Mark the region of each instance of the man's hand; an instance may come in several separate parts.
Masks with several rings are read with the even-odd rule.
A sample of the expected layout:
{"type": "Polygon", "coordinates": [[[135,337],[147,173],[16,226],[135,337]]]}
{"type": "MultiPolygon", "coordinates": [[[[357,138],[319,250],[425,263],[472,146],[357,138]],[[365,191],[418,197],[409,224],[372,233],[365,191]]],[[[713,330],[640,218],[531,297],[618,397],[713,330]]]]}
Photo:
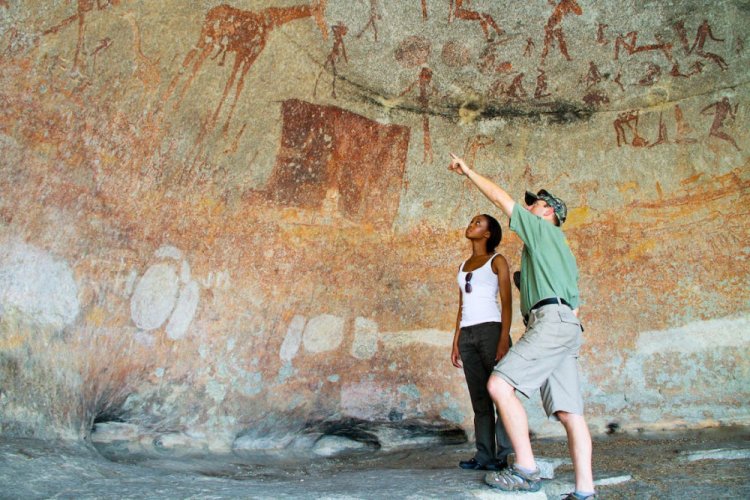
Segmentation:
{"type": "Polygon", "coordinates": [[[460,361],[460,355],[459,351],[458,346],[454,345],[452,349],[451,356],[451,361],[454,367],[458,368],[462,368],[462,365],[460,361]]]}
{"type": "Polygon", "coordinates": [[[451,162],[448,168],[452,171],[460,175],[467,175],[470,170],[466,164],[463,159],[452,153],[450,153],[451,158],[451,162]]]}
{"type": "Polygon", "coordinates": [[[491,181],[467,166],[463,159],[450,152],[451,160],[448,168],[458,174],[467,176],[492,203],[499,208],[509,217],[511,216],[515,205],[514,201],[506,191],[491,181]]]}

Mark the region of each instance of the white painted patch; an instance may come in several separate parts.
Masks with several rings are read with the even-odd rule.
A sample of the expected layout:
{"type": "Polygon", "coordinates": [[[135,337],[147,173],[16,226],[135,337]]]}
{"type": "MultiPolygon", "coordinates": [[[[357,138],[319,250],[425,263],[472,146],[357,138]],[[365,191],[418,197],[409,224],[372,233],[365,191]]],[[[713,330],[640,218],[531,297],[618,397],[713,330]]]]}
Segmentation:
{"type": "Polygon", "coordinates": [[[138,276],[137,271],[133,268],[128,275],[125,281],[125,286],[124,291],[127,297],[131,296],[133,292],[135,284],[137,280],[138,276]]]}
{"type": "Polygon", "coordinates": [[[380,340],[387,348],[397,348],[409,344],[417,343],[418,344],[425,344],[437,347],[446,347],[450,348],[452,345],[453,336],[451,332],[434,329],[425,329],[423,330],[418,330],[394,332],[384,332],[380,334],[380,340]]]}
{"type": "Polygon", "coordinates": [[[285,361],[291,361],[296,355],[302,340],[302,335],[306,321],[305,317],[300,315],[295,315],[287,328],[287,332],[280,348],[280,358],[285,361]]]}
{"type": "Polygon", "coordinates": [[[343,318],[328,314],[323,314],[312,318],[308,321],[303,334],[303,342],[306,350],[310,352],[315,353],[330,351],[339,347],[343,339],[345,320],[343,318]]]}
{"type": "Polygon", "coordinates": [[[216,404],[220,404],[224,399],[226,395],[227,391],[227,386],[215,380],[209,380],[206,385],[206,393],[213,399],[216,404]]]}
{"type": "Polygon", "coordinates": [[[148,269],[138,283],[131,298],[131,317],[136,325],[143,330],[152,330],[161,326],[167,319],[174,308],[177,299],[179,280],[175,270],[170,264],[155,264],[148,269]]]}
{"type": "Polygon", "coordinates": [[[169,338],[176,340],[182,338],[185,334],[195,314],[199,302],[200,294],[199,287],[196,282],[190,281],[184,286],[180,290],[176,305],[172,314],[166,327],[166,332],[169,338]]]}
{"type": "Polygon", "coordinates": [[[180,279],[183,284],[188,284],[191,280],[191,270],[189,265],[187,261],[183,261],[181,265],[180,275],[180,279]]]}
{"type": "Polygon", "coordinates": [[[164,245],[155,252],[155,256],[159,258],[171,258],[175,260],[180,260],[182,257],[182,252],[177,248],[173,246],[169,245],[164,245]]]}
{"type": "Polygon", "coordinates": [[[228,289],[230,286],[230,276],[228,271],[224,270],[224,271],[215,272],[211,271],[205,278],[200,279],[201,285],[205,288],[224,289],[228,289]]]}
{"type": "Polygon", "coordinates": [[[153,347],[155,344],[155,340],[154,335],[150,333],[142,330],[137,330],[133,335],[134,341],[143,346],[149,347],[153,347]]]}
{"type": "Polygon", "coordinates": [[[746,317],[727,319],[726,318],[695,322],[676,328],[664,330],[640,332],[636,345],[636,350],[641,354],[646,356],[666,352],[691,353],[714,350],[721,347],[747,347],[750,342],[750,317],[746,317]]]}
{"type": "Polygon", "coordinates": [[[355,318],[354,333],[354,338],[351,350],[352,356],[358,359],[369,359],[374,356],[378,349],[378,325],[375,321],[361,317],[355,318]]]}
{"type": "Polygon", "coordinates": [[[38,248],[19,241],[0,246],[0,315],[11,309],[15,309],[37,323],[59,328],[72,323],[79,313],[78,289],[71,267],[64,261],[55,259],[50,253],[38,248]]]}

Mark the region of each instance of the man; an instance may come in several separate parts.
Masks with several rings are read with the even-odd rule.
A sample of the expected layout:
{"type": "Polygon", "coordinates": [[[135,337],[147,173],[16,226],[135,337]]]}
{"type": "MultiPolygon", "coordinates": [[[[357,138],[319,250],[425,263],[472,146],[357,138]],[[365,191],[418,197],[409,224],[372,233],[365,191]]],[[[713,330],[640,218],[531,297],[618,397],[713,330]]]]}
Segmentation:
{"type": "Polygon", "coordinates": [[[510,229],[518,234],[523,242],[520,283],[521,307],[527,326],[526,332],[495,367],[488,383],[488,390],[498,409],[516,455],[515,464],[501,471],[487,474],[484,481],[492,487],[507,491],[537,491],[541,488],[540,475],[531,448],[526,411],[515,393],[519,392],[528,398],[533,391],[541,389],[542,402],[548,416],[560,421],[565,428],[575,471],[576,491],[566,498],[576,500],[595,497],[591,462],[592,446],[589,430],[584,418],[577,363],[578,352],[582,341],[582,330],[578,315],[579,298],[577,265],[560,227],[567,217],[567,209],[563,201],[543,189],[536,194],[526,192],[525,199],[528,209],[519,206],[506,191],[468,167],[462,159],[452,154],[449,169],[470,179],[488,199],[510,218],[510,229]]]}

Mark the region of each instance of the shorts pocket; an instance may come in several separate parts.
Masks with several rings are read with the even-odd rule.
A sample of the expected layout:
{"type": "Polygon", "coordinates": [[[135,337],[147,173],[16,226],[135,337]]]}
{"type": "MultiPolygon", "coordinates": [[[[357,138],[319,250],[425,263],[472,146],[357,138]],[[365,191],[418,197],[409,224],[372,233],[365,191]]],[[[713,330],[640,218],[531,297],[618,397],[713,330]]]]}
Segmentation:
{"type": "Polygon", "coordinates": [[[580,321],[577,316],[573,312],[573,311],[568,308],[561,308],[558,312],[560,322],[565,323],[579,325],[580,327],[580,321]]]}

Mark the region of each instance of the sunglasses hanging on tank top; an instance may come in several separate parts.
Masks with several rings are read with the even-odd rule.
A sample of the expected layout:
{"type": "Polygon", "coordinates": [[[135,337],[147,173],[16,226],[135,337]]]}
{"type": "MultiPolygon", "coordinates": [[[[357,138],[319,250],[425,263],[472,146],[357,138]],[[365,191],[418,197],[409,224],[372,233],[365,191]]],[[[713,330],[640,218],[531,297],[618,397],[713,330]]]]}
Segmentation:
{"type": "Polygon", "coordinates": [[[472,286],[470,282],[473,275],[473,273],[472,272],[468,272],[466,276],[465,291],[467,293],[471,293],[472,291],[472,286]]]}

